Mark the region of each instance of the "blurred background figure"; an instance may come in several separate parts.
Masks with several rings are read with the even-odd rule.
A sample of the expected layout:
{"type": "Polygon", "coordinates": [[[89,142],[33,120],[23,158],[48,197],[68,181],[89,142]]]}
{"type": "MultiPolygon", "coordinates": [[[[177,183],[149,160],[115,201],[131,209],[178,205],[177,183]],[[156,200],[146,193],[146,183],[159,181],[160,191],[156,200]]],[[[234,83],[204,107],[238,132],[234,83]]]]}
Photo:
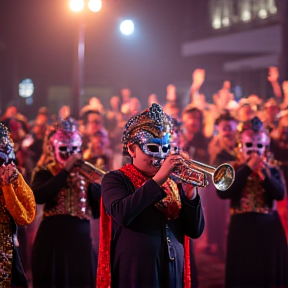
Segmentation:
{"type": "Polygon", "coordinates": [[[88,111],[94,110],[92,111],[98,111],[103,117],[105,113],[105,111],[104,107],[101,101],[98,97],[94,96],[89,99],[88,104],[83,107],[80,111],[80,118],[88,111]]]}
{"type": "Polygon", "coordinates": [[[283,91],[283,100],[281,104],[280,103],[280,108],[281,110],[285,110],[288,109],[288,80],[284,81],[283,81],[282,87],[283,91]]]}
{"type": "Polygon", "coordinates": [[[205,80],[205,70],[203,69],[197,68],[199,69],[195,69],[192,74],[192,83],[190,89],[190,102],[192,103],[195,101],[197,101],[197,99],[200,94],[200,89],[205,80]]]}
{"type": "Polygon", "coordinates": [[[180,110],[177,104],[176,106],[176,103],[170,102],[169,103],[165,103],[167,104],[163,107],[163,111],[171,117],[179,121],[180,121],[180,110]]]}
{"type": "Polygon", "coordinates": [[[59,118],[63,120],[68,118],[69,116],[70,118],[70,112],[71,114],[70,107],[66,105],[65,105],[61,107],[58,113],[59,118]]]}
{"type": "MultiPolygon", "coordinates": [[[[226,241],[228,225],[230,216],[229,209],[229,202],[221,200],[216,193],[216,189],[211,180],[209,184],[205,189],[205,210],[204,208],[206,219],[207,229],[206,233],[207,237],[207,246],[205,252],[216,255],[220,259],[224,260],[226,255],[226,241]]],[[[215,125],[217,133],[211,140],[208,147],[210,160],[209,159],[209,164],[216,167],[224,163],[232,163],[237,159],[236,150],[236,133],[238,122],[227,110],[222,113],[215,121],[215,125]]]]}
{"type": "Polygon", "coordinates": [[[112,162],[111,164],[113,168],[114,169],[118,169],[122,164],[122,145],[121,140],[123,132],[124,126],[126,123],[123,118],[123,115],[120,110],[120,105],[121,101],[119,96],[113,96],[110,100],[110,107],[107,111],[105,117],[105,127],[107,128],[110,145],[110,147],[113,152],[112,162]]]}
{"type": "Polygon", "coordinates": [[[137,114],[141,111],[141,104],[140,100],[136,97],[131,97],[130,102],[130,116],[133,116],[137,114]]]}
{"type": "Polygon", "coordinates": [[[257,95],[256,94],[252,94],[248,96],[247,99],[252,109],[256,114],[257,117],[257,113],[261,110],[263,104],[263,100],[257,95]]]}
{"type": "Polygon", "coordinates": [[[129,118],[130,117],[126,115],[129,115],[130,111],[130,104],[131,92],[129,88],[124,88],[120,90],[121,101],[120,110],[123,115],[124,119],[127,121],[129,118]]]}
{"type": "Polygon", "coordinates": [[[230,91],[231,89],[231,83],[229,80],[225,80],[224,82],[223,80],[223,85],[221,89],[217,93],[213,95],[213,100],[217,107],[218,107],[218,111],[220,111],[220,113],[223,109],[227,109],[227,107],[230,101],[233,100],[234,100],[234,94],[230,91]]]}
{"type": "Polygon", "coordinates": [[[267,100],[264,105],[264,127],[268,130],[270,135],[273,136],[276,134],[277,134],[278,120],[277,115],[279,112],[279,108],[277,103],[275,99],[273,98],[271,98],[267,100]]]}
{"type": "Polygon", "coordinates": [[[176,107],[172,109],[174,110],[175,113],[176,108],[177,106],[180,113],[181,107],[180,99],[178,99],[176,91],[176,86],[172,84],[168,84],[166,88],[166,93],[165,104],[163,105],[163,109],[164,111],[168,111],[171,110],[171,107],[176,107]]]}
{"type": "Polygon", "coordinates": [[[83,151],[83,159],[87,161],[95,166],[100,169],[106,171],[110,171],[112,167],[112,150],[110,149],[110,145],[109,138],[107,134],[102,132],[103,131],[99,131],[94,134],[94,135],[90,137],[90,142],[88,143],[88,147],[87,149],[83,151]]]}
{"type": "Polygon", "coordinates": [[[279,116],[280,116],[279,123],[277,130],[277,134],[275,133],[271,139],[270,151],[272,159],[271,160],[272,164],[275,160],[277,164],[282,170],[286,186],[286,194],[284,200],[277,203],[277,209],[281,218],[286,234],[287,240],[288,238],[288,181],[288,109],[282,111],[279,116]]]}
{"type": "Polygon", "coordinates": [[[30,132],[26,134],[24,138],[21,143],[20,150],[22,154],[23,160],[23,167],[25,170],[25,176],[29,184],[31,179],[32,172],[40,158],[42,154],[45,135],[47,122],[47,118],[43,115],[39,114],[35,120],[32,128],[30,132]]]}
{"type": "Polygon", "coordinates": [[[195,107],[202,111],[203,117],[203,132],[206,138],[211,138],[214,132],[214,124],[215,120],[218,116],[219,113],[218,108],[215,104],[209,103],[206,100],[206,98],[204,94],[200,92],[201,87],[205,81],[205,77],[206,73],[204,69],[195,69],[193,73],[192,74],[192,83],[190,89],[190,94],[191,104],[195,107]]]}
{"type": "Polygon", "coordinates": [[[104,126],[104,121],[103,117],[99,111],[97,110],[87,110],[82,116],[82,124],[80,130],[82,134],[83,141],[82,148],[85,149],[88,147],[90,141],[90,137],[91,137],[100,131],[104,134],[108,135],[107,129],[104,126]]]}
{"type": "Polygon", "coordinates": [[[248,99],[247,98],[243,98],[239,101],[239,105],[237,111],[237,120],[240,122],[244,122],[249,121],[256,115],[254,110],[252,108],[248,99]]]}
{"type": "Polygon", "coordinates": [[[187,152],[192,159],[205,163],[208,163],[209,158],[208,151],[208,144],[209,140],[205,136],[203,133],[203,115],[201,111],[197,108],[190,104],[190,105],[186,106],[182,114],[182,130],[180,144],[182,150],[187,152]]]}
{"type": "Polygon", "coordinates": [[[159,102],[156,94],[150,94],[148,97],[148,107],[149,107],[154,103],[159,104],[159,102]]]}
{"type": "Polygon", "coordinates": [[[43,122],[47,123],[52,119],[49,119],[49,111],[47,107],[43,106],[38,109],[38,112],[35,118],[29,121],[30,127],[33,127],[34,125],[35,119],[40,118],[41,118],[43,122]]]}

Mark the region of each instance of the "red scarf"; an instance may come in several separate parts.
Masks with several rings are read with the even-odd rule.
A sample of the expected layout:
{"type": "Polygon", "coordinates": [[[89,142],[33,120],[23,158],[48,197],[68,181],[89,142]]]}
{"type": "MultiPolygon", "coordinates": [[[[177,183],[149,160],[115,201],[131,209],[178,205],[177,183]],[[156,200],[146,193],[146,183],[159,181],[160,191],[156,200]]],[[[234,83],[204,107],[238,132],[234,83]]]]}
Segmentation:
{"type": "MultiPolygon", "coordinates": [[[[111,287],[110,251],[110,246],[112,226],[112,222],[106,212],[101,199],[100,212],[100,228],[99,249],[98,262],[97,279],[96,288],[107,288],[111,287]]],[[[168,180],[163,184],[162,188],[167,193],[166,197],[154,205],[158,208],[158,209],[164,213],[167,219],[176,219],[179,215],[181,207],[181,203],[178,188],[175,182],[168,178],[168,180]]],[[[133,164],[127,164],[118,170],[120,171],[130,179],[136,189],[140,188],[149,178],[141,173],[133,164]]],[[[184,288],[191,288],[190,256],[190,252],[189,237],[185,236],[184,241],[184,288]]]]}

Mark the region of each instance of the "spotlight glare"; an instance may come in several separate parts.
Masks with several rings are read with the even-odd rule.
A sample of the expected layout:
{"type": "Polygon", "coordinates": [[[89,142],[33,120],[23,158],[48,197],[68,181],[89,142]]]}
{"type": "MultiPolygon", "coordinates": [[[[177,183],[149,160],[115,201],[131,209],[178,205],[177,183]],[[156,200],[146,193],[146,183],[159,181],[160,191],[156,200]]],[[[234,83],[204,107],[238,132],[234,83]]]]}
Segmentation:
{"type": "Polygon", "coordinates": [[[134,29],[134,23],[130,20],[124,20],[120,25],[120,29],[121,33],[125,35],[129,35],[133,33],[134,29]]]}
{"type": "Polygon", "coordinates": [[[102,6],[102,1],[100,0],[90,0],[88,3],[88,8],[93,12],[99,12],[101,10],[102,6]]]}
{"type": "Polygon", "coordinates": [[[84,0],[70,0],[69,5],[70,5],[70,9],[75,12],[81,12],[84,8],[84,0]]]}
{"type": "Polygon", "coordinates": [[[268,17],[268,15],[267,10],[263,9],[262,9],[258,12],[258,16],[260,19],[264,19],[268,17]]]}
{"type": "Polygon", "coordinates": [[[245,10],[245,12],[244,10],[241,16],[241,18],[243,22],[247,22],[251,20],[251,12],[249,10],[245,10]]]}

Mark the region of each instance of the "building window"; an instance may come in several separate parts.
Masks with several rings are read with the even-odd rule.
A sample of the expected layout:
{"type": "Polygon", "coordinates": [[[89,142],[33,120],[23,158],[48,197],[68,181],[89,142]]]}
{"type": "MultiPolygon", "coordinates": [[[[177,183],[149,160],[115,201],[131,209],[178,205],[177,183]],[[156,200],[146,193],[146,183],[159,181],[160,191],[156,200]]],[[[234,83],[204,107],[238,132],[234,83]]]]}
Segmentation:
{"type": "Polygon", "coordinates": [[[250,22],[257,19],[265,19],[273,15],[277,14],[277,9],[276,0],[210,0],[209,8],[210,7],[211,22],[213,29],[218,29],[230,26],[237,23],[245,23],[250,22]]]}

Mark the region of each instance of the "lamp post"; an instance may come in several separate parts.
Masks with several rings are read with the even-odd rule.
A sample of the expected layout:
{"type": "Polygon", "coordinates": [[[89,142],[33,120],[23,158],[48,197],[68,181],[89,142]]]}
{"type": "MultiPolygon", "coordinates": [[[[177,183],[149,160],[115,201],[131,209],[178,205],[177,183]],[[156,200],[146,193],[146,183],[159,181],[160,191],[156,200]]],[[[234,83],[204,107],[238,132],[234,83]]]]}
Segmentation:
{"type": "Polygon", "coordinates": [[[84,0],[70,0],[69,4],[72,11],[81,14],[79,15],[78,32],[78,37],[77,50],[75,62],[73,85],[73,98],[72,115],[76,118],[78,118],[80,109],[80,105],[81,99],[83,95],[83,89],[84,69],[85,47],[85,24],[83,11],[87,8],[92,12],[99,12],[102,7],[102,0],[89,0],[88,2],[84,0]],[[85,2],[87,2],[87,6],[85,6],[85,2]]]}

